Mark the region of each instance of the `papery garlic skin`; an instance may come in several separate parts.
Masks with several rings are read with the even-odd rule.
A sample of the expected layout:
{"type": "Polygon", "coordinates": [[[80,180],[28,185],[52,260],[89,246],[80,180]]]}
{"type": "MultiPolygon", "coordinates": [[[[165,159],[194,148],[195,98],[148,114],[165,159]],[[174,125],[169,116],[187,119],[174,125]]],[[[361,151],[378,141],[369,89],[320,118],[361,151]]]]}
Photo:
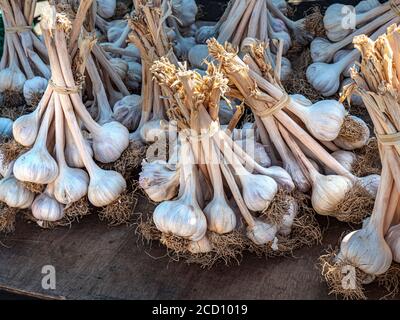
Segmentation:
{"type": "Polygon", "coordinates": [[[31,208],[33,216],[39,221],[43,221],[54,222],[60,220],[64,217],[64,206],[60,203],[52,196],[46,192],[44,192],[36,197],[32,204],[31,208]]]}
{"type": "Polygon", "coordinates": [[[39,101],[41,97],[44,93],[47,87],[48,83],[47,79],[37,76],[33,78],[26,80],[23,87],[23,95],[28,105],[34,106],[39,101]]]}
{"type": "Polygon", "coordinates": [[[128,147],[129,143],[129,132],[127,128],[118,122],[113,121],[102,125],[100,131],[96,134],[93,135],[93,150],[95,159],[103,163],[110,163],[114,162],[119,159],[124,150],[128,147]]]}
{"type": "Polygon", "coordinates": [[[127,77],[128,81],[131,81],[139,83],[142,82],[142,66],[140,63],[134,62],[128,62],[128,66],[127,77]]]}
{"type": "Polygon", "coordinates": [[[213,25],[207,26],[203,26],[197,29],[195,37],[197,43],[200,44],[205,44],[208,39],[215,38],[217,37],[217,32],[215,24],[213,25]]]}
{"type": "Polygon", "coordinates": [[[6,203],[8,207],[16,208],[25,209],[30,207],[35,197],[35,194],[24,187],[24,185],[13,176],[9,176],[0,180],[0,200],[6,203]]]}
{"type": "Polygon", "coordinates": [[[333,58],[335,53],[328,49],[333,44],[328,40],[324,38],[317,37],[311,42],[310,47],[310,51],[313,62],[323,62],[327,63],[331,61],[333,58]]]}
{"type": "Polygon", "coordinates": [[[338,204],[344,199],[346,195],[351,189],[353,185],[351,181],[347,178],[342,176],[334,175],[325,176],[323,175],[319,175],[313,185],[312,195],[311,199],[313,208],[318,214],[323,215],[331,215],[335,210],[338,204]]]}
{"type": "Polygon", "coordinates": [[[339,80],[339,76],[336,64],[330,64],[319,62],[315,62],[308,67],[306,72],[306,76],[309,83],[319,92],[324,96],[327,97],[334,95],[338,91],[340,84],[339,80]]]}
{"type": "Polygon", "coordinates": [[[208,205],[203,209],[204,215],[205,213],[207,219],[208,229],[218,234],[223,234],[228,233],[234,230],[236,226],[236,215],[223,198],[218,198],[214,197],[212,201],[208,203],[208,205]]]}
{"type": "Polygon", "coordinates": [[[166,162],[160,161],[156,161],[149,163],[144,160],[142,163],[142,170],[139,176],[139,184],[143,189],[152,201],[159,202],[173,199],[177,195],[179,186],[179,176],[180,172],[179,168],[176,170],[171,170],[166,162]]]}
{"type": "Polygon", "coordinates": [[[8,118],[0,117],[0,136],[11,137],[12,135],[13,122],[12,120],[8,118]]]}
{"type": "Polygon", "coordinates": [[[391,227],[388,231],[385,237],[385,239],[392,252],[394,262],[400,263],[400,224],[391,227]]]}
{"type": "Polygon", "coordinates": [[[355,9],[356,13],[363,13],[371,10],[381,5],[379,1],[377,0],[362,0],[364,1],[360,1],[355,7],[355,9]]]}
{"type": "Polygon", "coordinates": [[[281,68],[281,72],[280,77],[281,81],[284,81],[289,79],[292,74],[292,66],[290,60],[285,57],[282,57],[281,68]]]}
{"type": "MultiPolygon", "coordinates": [[[[82,158],[77,147],[72,138],[72,136],[71,138],[67,132],[66,137],[65,156],[67,164],[71,167],[74,168],[84,168],[85,166],[83,162],[82,158]]],[[[87,152],[89,153],[90,157],[93,157],[93,151],[90,142],[86,139],[84,139],[84,146],[87,152]]]]}
{"type": "Polygon", "coordinates": [[[211,252],[213,249],[212,245],[207,236],[204,236],[203,238],[197,241],[191,241],[188,246],[188,251],[194,254],[200,253],[204,253],[211,252]]]}
{"type": "Polygon", "coordinates": [[[142,97],[138,95],[133,94],[125,97],[117,102],[114,106],[113,110],[115,119],[122,124],[131,132],[135,131],[139,125],[141,117],[142,97]]]}
{"type": "Polygon", "coordinates": [[[392,253],[390,248],[386,242],[382,238],[377,230],[375,225],[370,221],[365,228],[350,233],[344,237],[341,244],[340,253],[338,258],[347,261],[353,265],[356,266],[364,272],[373,275],[379,275],[385,273],[389,268],[392,262],[392,253]]]}
{"type": "MultiPolygon", "coordinates": [[[[353,152],[341,150],[339,150],[332,153],[331,156],[337,160],[347,171],[352,172],[353,166],[357,159],[356,155],[353,152]]],[[[325,170],[324,170],[326,175],[333,175],[336,173],[330,169],[326,167],[325,166],[325,170]]]]}
{"type": "Polygon", "coordinates": [[[97,207],[103,207],[108,205],[115,201],[126,189],[126,182],[122,175],[115,171],[105,170],[99,168],[96,169],[96,173],[90,176],[90,179],[88,191],[88,198],[91,204],[97,207]]]}
{"type": "Polygon", "coordinates": [[[70,204],[79,200],[87,194],[89,182],[89,177],[87,173],[83,170],[74,168],[64,167],[60,170],[60,174],[54,182],[54,196],[58,202],[66,205],[70,204]]]}
{"type": "Polygon", "coordinates": [[[15,162],[13,170],[14,175],[18,180],[26,182],[30,182],[38,184],[48,184],[52,182],[57,178],[59,170],[58,169],[58,165],[54,158],[50,155],[47,149],[39,148],[33,148],[25,153],[19,156],[15,162]]]}
{"type": "Polygon", "coordinates": [[[21,116],[16,119],[13,124],[13,136],[16,141],[20,144],[26,147],[29,147],[33,145],[36,139],[39,129],[39,122],[37,110],[33,112],[22,116],[21,116]]]}
{"type": "Polygon", "coordinates": [[[270,203],[273,199],[278,189],[277,182],[276,184],[275,180],[267,176],[255,174],[250,174],[245,176],[239,176],[242,183],[243,191],[243,197],[247,207],[252,211],[258,212],[259,211],[263,211],[268,208],[270,203]]]}
{"type": "Polygon", "coordinates": [[[116,7],[116,0],[96,0],[97,2],[97,13],[102,17],[106,19],[108,19],[112,17],[115,13],[116,7]]]}
{"type": "Polygon", "coordinates": [[[278,230],[276,226],[275,225],[271,225],[261,221],[257,220],[255,220],[255,225],[252,227],[248,227],[247,230],[247,234],[248,238],[256,244],[258,245],[262,245],[267,243],[273,241],[275,237],[278,230]]]}
{"type": "Polygon", "coordinates": [[[0,71],[0,92],[10,91],[17,92],[22,92],[24,84],[26,80],[25,76],[18,67],[14,66],[13,66],[9,68],[6,68],[0,71]]]}
{"type": "Polygon", "coordinates": [[[358,182],[369,194],[372,198],[375,198],[377,194],[381,179],[380,175],[374,174],[359,178],[358,182]]]}

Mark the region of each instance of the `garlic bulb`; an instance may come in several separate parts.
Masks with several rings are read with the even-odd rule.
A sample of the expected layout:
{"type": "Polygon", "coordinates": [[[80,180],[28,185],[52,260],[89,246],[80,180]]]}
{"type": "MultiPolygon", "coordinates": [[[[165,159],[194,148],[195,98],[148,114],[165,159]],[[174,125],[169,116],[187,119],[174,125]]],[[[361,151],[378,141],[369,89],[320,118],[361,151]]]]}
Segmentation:
{"type": "Polygon", "coordinates": [[[344,259],[355,265],[367,274],[378,275],[382,274],[388,270],[392,262],[392,253],[390,248],[383,238],[380,231],[377,230],[376,223],[372,220],[362,229],[352,232],[345,236],[343,240],[342,240],[339,258],[344,259]]]}
{"type": "Polygon", "coordinates": [[[297,95],[292,97],[292,103],[288,104],[288,109],[302,120],[312,135],[319,140],[324,141],[332,141],[338,136],[346,115],[346,110],[342,104],[335,100],[326,100],[320,101],[312,105],[302,105],[302,99],[297,95]]]}
{"type": "Polygon", "coordinates": [[[195,0],[172,0],[171,2],[173,15],[176,17],[179,22],[180,26],[184,27],[188,27],[196,22],[196,17],[198,10],[195,0]]]}
{"type": "Polygon", "coordinates": [[[148,143],[152,143],[163,138],[165,135],[165,130],[162,124],[162,120],[153,120],[146,122],[140,129],[140,137],[143,142],[148,143]]]}
{"type": "Polygon", "coordinates": [[[59,202],[66,205],[70,204],[79,200],[87,194],[88,186],[89,182],[89,178],[87,174],[84,170],[73,168],[66,166],[60,166],[60,174],[54,182],[54,196],[57,200],[59,202]]]}
{"type": "Polygon", "coordinates": [[[11,119],[7,118],[0,117],[0,136],[11,137],[12,135],[13,122],[11,119]]]}
{"type": "MultiPolygon", "coordinates": [[[[66,138],[65,155],[68,166],[75,168],[84,168],[84,164],[81,156],[76,145],[73,140],[73,138],[69,129],[70,128],[66,128],[66,138]]],[[[90,143],[88,140],[84,139],[84,144],[86,152],[92,157],[93,157],[93,151],[90,143]]]]}
{"type": "Polygon", "coordinates": [[[366,145],[370,137],[370,131],[367,124],[363,120],[358,117],[354,116],[348,116],[346,121],[350,123],[349,126],[353,127],[352,131],[353,130],[357,130],[356,135],[347,137],[346,134],[340,134],[333,142],[339,147],[346,150],[353,150],[361,148],[366,145]]]}
{"type": "Polygon", "coordinates": [[[96,0],[97,2],[97,13],[102,17],[106,19],[108,19],[112,17],[115,13],[116,7],[116,0],[96,0]]]}
{"type": "Polygon", "coordinates": [[[128,62],[128,66],[127,77],[129,81],[132,81],[140,83],[142,80],[142,66],[140,63],[134,62],[128,62]]]}
{"type": "MultiPolygon", "coordinates": [[[[350,102],[351,105],[356,106],[364,106],[364,103],[361,96],[357,93],[353,92],[349,98],[350,102]]],[[[345,78],[342,82],[340,92],[343,92],[345,87],[354,83],[354,82],[355,81],[350,78],[345,78]]]]}
{"type": "Polygon", "coordinates": [[[264,167],[270,167],[272,163],[270,158],[266,152],[264,146],[253,139],[246,139],[242,140],[235,140],[236,143],[249,155],[259,164],[264,167]]]}
{"type": "Polygon", "coordinates": [[[130,43],[129,43],[124,50],[126,52],[125,56],[124,54],[120,57],[124,60],[128,62],[140,62],[140,58],[141,58],[140,52],[136,46],[134,44],[130,43]]]}
{"type": "Polygon", "coordinates": [[[328,40],[324,38],[317,37],[311,42],[310,47],[310,51],[313,63],[314,62],[326,62],[326,63],[330,62],[333,58],[336,52],[337,51],[335,51],[331,49],[332,43],[328,40]]]}
{"type": "Polygon", "coordinates": [[[177,34],[177,38],[174,45],[174,51],[177,56],[178,57],[183,60],[188,60],[188,55],[190,50],[196,45],[196,41],[193,37],[189,37],[185,38],[177,34]]]}
{"type": "Polygon", "coordinates": [[[374,174],[373,174],[358,179],[358,183],[367,191],[372,198],[375,198],[377,194],[381,179],[380,175],[374,174]]]}
{"type": "MultiPolygon", "coordinates": [[[[352,172],[353,165],[357,159],[356,155],[352,152],[340,150],[339,150],[332,153],[331,156],[335,158],[344,168],[350,172],[352,172]]],[[[334,175],[335,173],[330,169],[326,167],[325,166],[325,170],[324,170],[326,175],[334,175]]]]}
{"type": "Polygon", "coordinates": [[[21,116],[14,121],[12,130],[14,139],[20,144],[27,147],[31,146],[34,143],[38,133],[39,127],[40,116],[39,116],[38,108],[31,113],[21,116]]]}
{"type": "Polygon", "coordinates": [[[0,180],[0,200],[6,203],[8,207],[16,208],[25,209],[30,207],[35,197],[34,193],[25,188],[23,184],[14,177],[15,176],[10,175],[10,176],[4,178],[0,180]]]}
{"type": "Polygon", "coordinates": [[[203,209],[204,213],[207,217],[208,227],[209,230],[219,234],[223,234],[231,232],[236,226],[236,216],[233,210],[229,206],[223,196],[214,196],[213,200],[203,209]]]}
{"type": "Polygon", "coordinates": [[[242,186],[243,197],[247,207],[252,211],[263,211],[268,208],[270,203],[273,199],[278,189],[275,180],[267,176],[247,173],[248,174],[239,174],[239,178],[241,182],[242,186]]]}
{"type": "Polygon", "coordinates": [[[206,253],[212,251],[213,248],[211,243],[208,239],[207,236],[204,236],[203,238],[197,241],[191,241],[188,246],[188,251],[194,254],[201,253],[206,253]]]}
{"type": "Polygon", "coordinates": [[[198,204],[196,197],[196,169],[193,164],[194,158],[191,148],[187,141],[182,141],[181,154],[185,159],[186,163],[182,164],[181,171],[179,197],[173,201],[164,201],[157,206],[153,214],[153,219],[157,229],[164,233],[171,234],[194,241],[198,241],[204,237],[207,229],[207,221],[201,209],[198,204]]]}
{"type": "Polygon", "coordinates": [[[94,206],[99,207],[107,206],[118,198],[123,192],[126,188],[126,182],[122,175],[115,171],[105,170],[98,167],[91,173],[89,172],[90,176],[90,180],[88,190],[88,199],[94,206]]]}
{"type": "Polygon", "coordinates": [[[114,106],[113,110],[114,112],[114,119],[123,124],[131,132],[136,130],[140,122],[141,117],[142,97],[134,94],[125,97],[117,102],[114,106]]]}
{"type": "Polygon", "coordinates": [[[43,119],[34,145],[29,151],[19,156],[15,162],[13,170],[15,176],[18,180],[40,184],[49,184],[57,178],[58,174],[58,164],[50,154],[47,149],[47,137],[50,125],[54,112],[54,104],[52,99],[48,106],[43,119]]]}
{"type": "Polygon", "coordinates": [[[314,181],[312,191],[312,195],[311,199],[314,210],[319,214],[324,215],[329,215],[333,213],[339,203],[344,199],[346,195],[351,189],[353,185],[351,181],[347,178],[342,176],[336,175],[331,175],[325,176],[315,172],[313,180],[314,181]]]}
{"type": "Polygon", "coordinates": [[[128,63],[122,59],[120,58],[113,58],[109,60],[109,61],[114,70],[115,70],[120,77],[121,79],[125,79],[127,75],[128,69],[128,63]]]}
{"type": "Polygon", "coordinates": [[[394,262],[400,263],[400,224],[391,227],[388,231],[385,237],[385,239],[392,252],[394,262]]]}
{"type": "Polygon", "coordinates": [[[95,159],[103,163],[111,163],[116,161],[121,155],[124,150],[128,147],[129,143],[129,132],[126,127],[118,122],[113,121],[102,125],[96,133],[92,135],[93,143],[93,150],[95,159]]]}
{"type": "Polygon", "coordinates": [[[60,220],[64,217],[64,206],[55,199],[53,195],[53,188],[51,184],[46,188],[45,192],[37,196],[33,202],[31,207],[33,216],[40,221],[45,221],[54,222],[60,220]]]}
{"type": "Polygon", "coordinates": [[[248,238],[256,244],[260,245],[273,241],[275,237],[278,230],[278,229],[275,225],[271,225],[267,223],[257,220],[255,220],[255,224],[252,228],[248,227],[246,235],[247,234],[248,238]]]}
{"type": "Polygon", "coordinates": [[[354,7],[345,6],[344,4],[334,3],[328,7],[326,11],[323,19],[324,25],[328,39],[334,42],[337,42],[343,39],[348,35],[354,31],[354,28],[348,27],[350,26],[345,26],[344,22],[349,14],[349,10],[351,7],[354,11],[354,7]]]}
{"type": "Polygon", "coordinates": [[[0,71],[0,92],[11,91],[18,92],[22,92],[24,84],[26,80],[26,77],[16,65],[12,65],[10,68],[6,68],[0,71]]]}
{"type": "Polygon", "coordinates": [[[119,20],[123,22],[119,22],[109,27],[107,31],[107,38],[110,43],[113,43],[117,41],[120,37],[123,31],[123,30],[126,26],[126,21],[122,20],[119,20]]]}
{"type": "Polygon", "coordinates": [[[218,29],[219,25],[217,24],[212,24],[214,25],[209,25],[203,26],[197,29],[195,37],[197,43],[200,44],[205,44],[208,39],[212,38],[216,38],[217,36],[218,29]]]}
{"type": "Polygon", "coordinates": [[[33,106],[40,101],[40,99],[44,93],[47,87],[48,82],[47,79],[38,76],[34,77],[34,78],[26,80],[23,87],[23,93],[25,100],[27,104],[33,106]]]}
{"type": "Polygon", "coordinates": [[[201,69],[206,70],[208,65],[204,62],[207,61],[212,62],[212,59],[209,54],[208,50],[208,46],[204,44],[200,44],[192,47],[189,51],[188,56],[188,60],[190,63],[192,67],[201,69]]]}
{"type": "Polygon", "coordinates": [[[162,161],[155,161],[149,163],[143,160],[142,165],[142,170],[139,175],[139,184],[143,189],[152,201],[159,202],[173,199],[177,194],[179,186],[179,177],[180,173],[179,169],[173,170],[166,162],[162,161]]]}
{"type": "Polygon", "coordinates": [[[288,80],[292,74],[292,68],[290,60],[285,57],[282,57],[281,64],[281,70],[280,79],[283,81],[288,80]]]}

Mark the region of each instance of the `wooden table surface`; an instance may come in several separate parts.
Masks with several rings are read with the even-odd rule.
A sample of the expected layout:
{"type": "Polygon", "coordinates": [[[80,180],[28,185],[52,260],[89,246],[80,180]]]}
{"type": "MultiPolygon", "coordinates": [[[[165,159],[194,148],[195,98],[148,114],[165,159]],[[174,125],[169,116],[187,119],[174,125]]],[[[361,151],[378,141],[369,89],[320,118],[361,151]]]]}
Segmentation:
{"type": "MultiPolygon", "coordinates": [[[[324,234],[324,241],[323,245],[297,250],[294,258],[276,258],[267,260],[250,254],[244,256],[240,265],[227,266],[218,265],[209,270],[203,270],[197,266],[169,260],[165,255],[165,249],[154,243],[152,248],[138,244],[134,226],[109,227],[95,216],[90,216],[70,228],[60,227],[53,230],[42,230],[34,224],[19,220],[15,234],[0,236],[0,289],[25,295],[42,298],[69,299],[335,299],[328,295],[328,288],[321,280],[319,271],[315,265],[318,257],[329,244],[335,244],[340,235],[348,226],[331,221],[329,231],[324,234]],[[41,283],[44,276],[41,272],[44,265],[53,265],[56,271],[56,290],[43,290],[41,283]]],[[[383,296],[375,289],[371,289],[370,296],[383,296]]]]}

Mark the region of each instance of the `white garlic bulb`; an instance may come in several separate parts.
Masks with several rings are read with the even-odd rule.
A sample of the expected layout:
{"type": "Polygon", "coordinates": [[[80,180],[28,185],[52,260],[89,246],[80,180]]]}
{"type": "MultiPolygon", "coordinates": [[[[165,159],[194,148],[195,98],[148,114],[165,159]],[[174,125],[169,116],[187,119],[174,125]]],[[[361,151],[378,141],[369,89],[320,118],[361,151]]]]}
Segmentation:
{"type": "Polygon", "coordinates": [[[333,142],[339,147],[346,150],[353,150],[361,148],[366,145],[370,137],[370,131],[367,124],[360,118],[355,116],[348,116],[346,121],[354,123],[350,126],[357,129],[357,136],[353,137],[347,137],[340,134],[333,142]]]}
{"type": "Polygon", "coordinates": [[[114,119],[123,124],[131,132],[136,130],[139,125],[141,117],[142,97],[138,95],[133,94],[125,97],[117,102],[114,106],[113,110],[114,114],[114,119]]]}
{"type": "Polygon", "coordinates": [[[52,188],[47,187],[45,192],[37,196],[33,202],[31,207],[33,216],[40,221],[45,221],[54,222],[60,220],[64,217],[64,206],[55,199],[52,193],[52,188]]]}
{"type": "MultiPolygon", "coordinates": [[[[65,156],[68,166],[75,168],[83,168],[85,167],[80,153],[74,141],[69,129],[67,127],[65,130],[66,134],[65,135],[66,137],[65,156]]],[[[90,157],[93,157],[93,151],[90,142],[86,139],[84,139],[84,146],[90,157]]]]}
{"type": "Polygon", "coordinates": [[[8,207],[25,209],[30,207],[35,197],[34,193],[25,188],[24,185],[13,176],[11,175],[0,180],[0,200],[6,203],[8,207]]]}
{"type": "Polygon", "coordinates": [[[312,105],[303,105],[301,100],[298,95],[291,97],[292,101],[288,107],[288,109],[300,118],[304,123],[312,135],[319,140],[324,141],[333,141],[338,136],[346,115],[346,110],[342,104],[335,100],[325,100],[319,101],[312,105]]]}
{"type": "Polygon", "coordinates": [[[188,60],[188,56],[191,49],[195,46],[196,46],[196,42],[194,37],[183,37],[177,33],[177,37],[174,43],[174,51],[177,57],[178,57],[183,60],[188,60]]]}
{"type": "Polygon", "coordinates": [[[310,47],[310,51],[313,62],[323,62],[327,63],[331,61],[333,58],[336,51],[332,51],[330,48],[332,44],[330,41],[324,38],[317,37],[311,42],[310,47]]]}
{"type": "Polygon", "coordinates": [[[207,236],[204,236],[203,238],[197,241],[191,241],[188,246],[188,251],[194,254],[201,253],[206,253],[212,251],[213,249],[212,245],[207,236]]]}
{"type": "Polygon", "coordinates": [[[392,253],[390,248],[383,238],[377,228],[379,228],[375,222],[371,220],[363,229],[352,232],[345,236],[341,244],[339,259],[344,259],[355,265],[367,274],[378,275],[385,273],[389,268],[392,262],[392,253]]]}
{"type": "Polygon", "coordinates": [[[60,170],[60,174],[54,182],[54,196],[58,202],[66,205],[70,204],[79,200],[87,194],[88,186],[89,182],[89,178],[86,172],[80,169],[72,168],[65,166],[61,166],[60,170]]]}
{"type": "Polygon", "coordinates": [[[270,158],[266,152],[264,146],[253,139],[249,138],[251,139],[235,140],[235,142],[249,155],[259,164],[264,167],[269,167],[272,163],[270,158]]]}
{"type": "Polygon", "coordinates": [[[111,58],[109,61],[111,65],[116,72],[120,77],[121,79],[125,79],[127,75],[128,69],[128,63],[122,59],[120,58],[111,58]]]}
{"type": "Polygon", "coordinates": [[[180,172],[178,167],[175,171],[164,161],[155,161],[149,163],[143,160],[142,165],[142,170],[139,176],[139,184],[143,189],[152,201],[159,202],[173,199],[177,195],[179,186],[179,176],[180,172]]]}
{"type": "Polygon", "coordinates": [[[394,262],[400,263],[400,224],[391,227],[388,231],[385,237],[385,239],[392,252],[394,262]]]}
{"type": "Polygon", "coordinates": [[[12,135],[13,122],[12,120],[8,118],[0,117],[0,136],[11,137],[12,135]]]}
{"type": "Polygon", "coordinates": [[[125,49],[125,50],[127,53],[126,55],[122,55],[121,58],[126,61],[129,62],[140,62],[141,56],[139,49],[133,44],[131,43],[129,43],[125,49]]]}
{"type": "Polygon", "coordinates": [[[205,44],[208,39],[212,38],[216,38],[217,36],[218,29],[218,25],[214,24],[213,25],[209,25],[203,26],[197,29],[195,37],[197,43],[200,44],[205,44]]]}
{"type": "Polygon", "coordinates": [[[139,84],[142,80],[142,65],[139,63],[132,61],[133,62],[128,62],[128,66],[127,77],[129,81],[138,82],[139,84]]]}
{"type": "Polygon", "coordinates": [[[255,220],[255,225],[252,227],[248,227],[247,230],[247,234],[248,238],[256,244],[260,245],[265,244],[274,240],[275,237],[278,230],[278,229],[275,225],[271,225],[267,223],[257,220],[255,220]]]}
{"type": "Polygon", "coordinates": [[[283,81],[288,80],[292,74],[292,66],[290,60],[285,57],[282,57],[281,66],[281,70],[280,79],[283,81]]]}
{"type": "Polygon", "coordinates": [[[13,136],[16,141],[20,144],[26,147],[32,146],[36,139],[39,129],[39,124],[40,119],[39,115],[38,108],[33,112],[19,117],[14,121],[13,126],[13,136]]]}
{"type": "Polygon", "coordinates": [[[26,101],[28,105],[33,105],[38,102],[44,93],[47,87],[48,82],[47,79],[37,76],[33,78],[26,80],[23,87],[23,93],[25,100],[26,101]]]}
{"type": "Polygon", "coordinates": [[[247,207],[252,211],[263,211],[268,208],[270,203],[273,199],[278,189],[277,184],[274,179],[267,176],[255,174],[247,174],[245,175],[239,175],[239,178],[242,184],[242,189],[243,197],[247,207]]]}
{"type": "Polygon", "coordinates": [[[319,214],[324,215],[328,215],[332,214],[335,210],[338,204],[344,199],[347,194],[351,189],[353,185],[351,181],[347,178],[342,176],[336,175],[331,175],[325,176],[317,173],[313,184],[312,195],[311,199],[314,210],[319,214]]]}
{"type": "Polygon", "coordinates": [[[379,1],[377,0],[362,0],[364,1],[360,1],[355,7],[355,9],[356,13],[363,13],[371,10],[381,5],[379,1]]]}
{"type": "Polygon", "coordinates": [[[196,17],[198,10],[197,5],[195,0],[171,0],[173,15],[176,17],[179,22],[180,26],[184,27],[188,27],[196,22],[196,17]]]}
{"type": "Polygon", "coordinates": [[[201,69],[206,70],[208,65],[204,62],[206,61],[211,62],[212,60],[211,56],[209,54],[208,50],[208,46],[204,44],[200,44],[192,47],[189,51],[188,56],[188,60],[190,63],[192,67],[201,69]]]}
{"type": "Polygon", "coordinates": [[[374,174],[373,174],[358,179],[358,183],[367,191],[372,198],[375,198],[377,194],[380,183],[381,178],[380,175],[374,174]]]}
{"type": "Polygon", "coordinates": [[[165,135],[165,130],[163,125],[162,124],[162,120],[153,120],[146,122],[140,129],[140,137],[143,142],[148,143],[152,143],[163,138],[165,135]]]}
{"type": "MultiPolygon", "coordinates": [[[[331,156],[335,158],[344,168],[350,172],[352,172],[352,169],[354,164],[357,159],[356,155],[352,152],[341,150],[339,150],[332,153],[331,156]]],[[[335,173],[330,169],[326,167],[325,166],[325,170],[324,170],[326,175],[334,175],[335,173]]]]}
{"type": "Polygon", "coordinates": [[[98,131],[93,135],[93,150],[95,159],[103,163],[111,163],[116,161],[120,157],[124,150],[128,147],[129,143],[129,132],[125,126],[116,121],[112,121],[105,124],[100,127],[98,131]]]}
{"type": "Polygon", "coordinates": [[[116,0],[97,0],[97,13],[102,17],[106,19],[108,19],[112,17],[115,13],[116,7],[116,0]]]}
{"type": "Polygon", "coordinates": [[[115,171],[99,169],[101,168],[96,167],[95,172],[90,174],[90,179],[88,191],[88,198],[91,204],[97,207],[101,207],[109,205],[113,202],[125,191],[126,187],[126,182],[122,175],[115,171]]]}
{"type": "Polygon", "coordinates": [[[26,79],[26,77],[16,65],[14,65],[9,68],[6,68],[0,71],[0,92],[11,91],[18,92],[22,92],[24,83],[25,83],[26,79]]]}

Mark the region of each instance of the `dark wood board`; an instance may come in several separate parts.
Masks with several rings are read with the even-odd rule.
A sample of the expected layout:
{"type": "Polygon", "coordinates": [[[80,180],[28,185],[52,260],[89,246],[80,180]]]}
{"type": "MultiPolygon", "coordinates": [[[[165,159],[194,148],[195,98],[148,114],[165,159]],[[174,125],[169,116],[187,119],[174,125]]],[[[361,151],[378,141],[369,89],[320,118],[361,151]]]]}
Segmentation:
{"type": "MultiPolygon", "coordinates": [[[[330,229],[324,234],[324,244],[310,248],[304,248],[295,252],[295,257],[266,259],[247,254],[243,257],[242,264],[230,266],[218,265],[210,270],[204,270],[195,265],[189,265],[183,262],[170,261],[165,255],[165,249],[156,244],[151,248],[140,244],[134,232],[135,226],[109,227],[93,215],[69,228],[60,227],[53,230],[43,230],[31,223],[19,220],[15,234],[0,236],[0,290],[6,290],[17,294],[46,299],[335,299],[328,295],[328,289],[320,277],[319,272],[315,265],[318,257],[329,244],[335,244],[340,235],[348,226],[330,221],[330,229]],[[43,275],[41,271],[44,265],[54,265],[56,272],[56,290],[43,290],[41,284],[43,275]]],[[[370,291],[370,297],[378,297],[384,295],[373,287],[370,291]]]]}

